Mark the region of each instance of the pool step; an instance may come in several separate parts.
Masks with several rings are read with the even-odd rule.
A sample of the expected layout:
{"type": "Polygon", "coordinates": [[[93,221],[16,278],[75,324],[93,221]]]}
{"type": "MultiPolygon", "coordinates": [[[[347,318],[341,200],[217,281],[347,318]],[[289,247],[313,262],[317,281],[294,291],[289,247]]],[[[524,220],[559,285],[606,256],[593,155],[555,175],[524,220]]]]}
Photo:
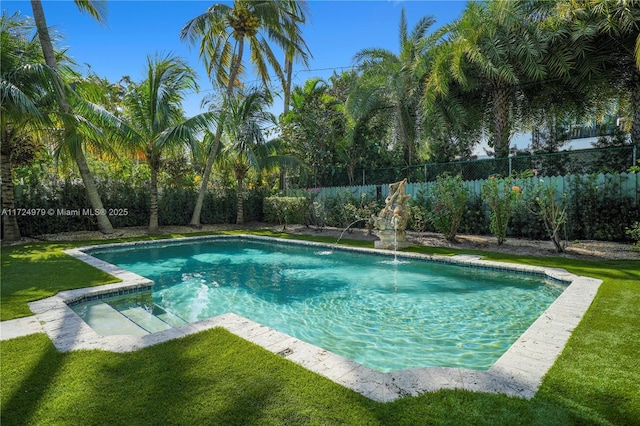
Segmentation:
{"type": "Polygon", "coordinates": [[[95,332],[103,336],[114,335],[129,335],[142,336],[150,333],[137,325],[128,318],[109,305],[103,302],[97,301],[86,304],[86,311],[83,319],[95,332]]]}
{"type": "Polygon", "coordinates": [[[141,307],[130,307],[119,312],[150,333],[153,333],[172,328],[171,325],[141,307]]]}
{"type": "Polygon", "coordinates": [[[188,323],[187,322],[181,318],[170,312],[164,311],[163,309],[163,313],[157,314],[155,315],[160,319],[173,327],[178,327],[188,323]]]}

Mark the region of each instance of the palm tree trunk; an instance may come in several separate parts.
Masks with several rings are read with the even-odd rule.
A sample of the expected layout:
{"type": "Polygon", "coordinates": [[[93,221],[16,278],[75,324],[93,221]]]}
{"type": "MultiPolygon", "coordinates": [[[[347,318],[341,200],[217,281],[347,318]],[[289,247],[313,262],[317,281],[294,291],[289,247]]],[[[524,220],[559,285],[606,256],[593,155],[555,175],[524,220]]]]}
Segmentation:
{"type": "Polygon", "coordinates": [[[287,56],[285,58],[285,80],[283,86],[283,93],[284,113],[288,112],[290,103],[290,97],[292,78],[293,61],[287,56]]]}
{"type": "Polygon", "coordinates": [[[494,93],[493,98],[494,130],[493,137],[494,135],[493,146],[496,158],[505,158],[509,156],[510,144],[510,131],[509,126],[510,104],[510,89],[506,88],[497,88],[494,93]]]}
{"type": "Polygon", "coordinates": [[[237,180],[237,211],[236,224],[244,224],[244,214],[243,203],[244,195],[243,178],[239,177],[237,180]]]}
{"type": "MultiPolygon", "coordinates": [[[[38,35],[45,59],[45,63],[58,72],[58,67],[49,33],[41,0],[31,0],[31,4],[38,35]]],[[[83,181],[88,198],[94,210],[104,211],[104,207],[92,176],[87,164],[82,148],[77,148],[73,154],[83,181]]],[[[100,214],[97,218],[100,231],[106,234],[113,233],[113,228],[107,215],[100,214]]],[[[70,108],[66,96],[62,88],[58,88],[57,102],[63,114],[69,114],[70,108]]]]}
{"type": "Polygon", "coordinates": [[[634,70],[631,85],[631,106],[633,113],[633,121],[630,133],[632,142],[635,144],[640,144],[640,70],[634,70]]]}
{"type": "Polygon", "coordinates": [[[151,174],[150,183],[150,217],[149,222],[148,233],[157,233],[159,228],[158,221],[158,167],[153,164],[153,159],[151,159],[150,164],[150,169],[151,174]]]}
{"type": "Polygon", "coordinates": [[[204,169],[202,183],[198,191],[198,195],[190,223],[190,226],[195,227],[201,227],[200,219],[204,200],[215,158],[215,154],[219,148],[222,132],[222,127],[219,123],[215,136],[213,145],[207,157],[207,162],[204,169]]]}
{"type": "MultiPolygon", "coordinates": [[[[1,176],[2,181],[1,188],[1,192],[2,200],[1,205],[3,212],[6,209],[16,209],[15,202],[14,189],[12,177],[11,156],[9,150],[7,141],[3,141],[0,158],[1,176]]],[[[2,239],[5,241],[15,241],[20,239],[20,232],[17,220],[17,216],[12,214],[2,214],[2,239]]]]}
{"type": "MultiPolygon", "coordinates": [[[[80,173],[86,193],[88,199],[94,211],[104,212],[105,210],[96,186],[95,181],[86,161],[86,158],[80,146],[74,151],[74,157],[80,173]]],[[[111,222],[106,214],[100,214],[96,216],[100,231],[105,234],[110,234],[114,232],[111,222]]]]}
{"type": "MultiPolygon", "coordinates": [[[[200,227],[201,213],[206,192],[216,154],[218,150],[223,132],[222,125],[218,125],[213,144],[207,158],[207,162],[203,173],[203,177],[190,223],[191,227],[200,227]]],[[[233,93],[234,82],[237,77],[242,61],[244,46],[244,37],[239,37],[238,44],[238,51],[236,56],[236,60],[231,69],[229,75],[229,80],[226,93],[228,99],[233,93]]],[[[223,109],[227,103],[227,99],[224,100],[223,109]]]]}
{"type": "MultiPolygon", "coordinates": [[[[283,112],[285,114],[289,111],[290,105],[291,88],[292,80],[292,76],[293,62],[290,58],[289,55],[285,55],[285,79],[283,82],[283,105],[284,103],[283,112]]],[[[283,165],[280,169],[279,180],[279,188],[281,191],[285,190],[286,171],[283,165]]]]}

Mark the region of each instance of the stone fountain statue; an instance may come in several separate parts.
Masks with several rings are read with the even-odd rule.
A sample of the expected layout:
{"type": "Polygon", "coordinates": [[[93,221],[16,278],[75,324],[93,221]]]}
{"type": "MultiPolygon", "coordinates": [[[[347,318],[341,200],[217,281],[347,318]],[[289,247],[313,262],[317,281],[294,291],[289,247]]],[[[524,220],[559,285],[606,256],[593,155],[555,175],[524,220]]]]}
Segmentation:
{"type": "Polygon", "coordinates": [[[407,247],[409,244],[406,240],[406,234],[405,230],[409,216],[409,211],[407,207],[407,202],[410,197],[405,191],[405,187],[407,183],[406,177],[404,180],[389,185],[389,194],[385,200],[385,206],[377,216],[372,216],[374,227],[377,229],[376,234],[381,240],[375,242],[375,247],[382,249],[399,249],[407,247]]]}

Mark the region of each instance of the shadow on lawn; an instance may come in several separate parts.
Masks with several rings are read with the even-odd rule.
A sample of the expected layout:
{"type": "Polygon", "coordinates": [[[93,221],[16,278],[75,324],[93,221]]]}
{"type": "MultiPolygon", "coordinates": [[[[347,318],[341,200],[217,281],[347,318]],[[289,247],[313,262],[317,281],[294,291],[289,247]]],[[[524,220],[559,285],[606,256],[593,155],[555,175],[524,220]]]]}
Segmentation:
{"type": "Polygon", "coordinates": [[[50,342],[46,342],[46,346],[37,362],[28,374],[24,374],[24,379],[16,388],[13,394],[6,403],[3,403],[0,418],[0,423],[4,426],[8,426],[15,425],[20,426],[32,423],[36,423],[34,416],[37,412],[37,408],[47,393],[51,391],[51,385],[60,365],[62,356],[54,347],[50,342]]]}
{"type": "Polygon", "coordinates": [[[257,424],[265,418],[264,409],[269,410],[282,385],[277,376],[277,369],[255,364],[261,357],[256,357],[243,341],[218,328],[198,335],[172,341],[131,353],[121,354],[109,354],[108,358],[99,352],[101,360],[99,368],[95,372],[96,379],[86,393],[81,409],[76,418],[70,418],[70,424],[112,424],[257,424]],[[256,368],[237,367],[243,363],[256,368]]]}

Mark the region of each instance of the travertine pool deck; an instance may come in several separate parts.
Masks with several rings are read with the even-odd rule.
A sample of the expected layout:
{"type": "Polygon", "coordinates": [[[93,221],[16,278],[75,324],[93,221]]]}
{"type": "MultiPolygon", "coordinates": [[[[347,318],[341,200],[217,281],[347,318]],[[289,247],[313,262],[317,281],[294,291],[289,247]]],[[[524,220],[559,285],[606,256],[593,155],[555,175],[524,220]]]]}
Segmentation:
{"type": "MultiPolygon", "coordinates": [[[[381,373],[340,356],[235,314],[230,313],[144,336],[100,336],[69,308],[68,304],[78,300],[121,292],[151,288],[153,281],[95,258],[84,252],[89,246],[65,251],[70,255],[121,279],[121,283],[61,292],[52,297],[30,303],[30,308],[36,316],[0,323],[0,335],[3,340],[35,332],[46,332],[58,350],[63,352],[82,349],[98,349],[116,352],[129,352],[215,327],[220,327],[350,389],[376,401],[387,402],[405,396],[443,389],[463,389],[474,391],[505,394],[525,398],[533,397],[541,384],[543,377],[561,353],[573,330],[579,323],[597,293],[601,280],[575,275],[561,269],[485,261],[474,255],[460,255],[451,257],[398,253],[401,257],[534,274],[543,274],[552,279],[568,283],[568,287],[504,354],[488,371],[482,371],[453,368],[417,368],[386,373],[381,373]]],[[[230,236],[200,237],[130,243],[126,245],[138,245],[170,243],[217,238],[244,238],[283,241],[262,236],[230,236]]],[[[381,250],[351,248],[340,246],[341,250],[353,250],[379,254],[381,250]]],[[[295,243],[337,249],[333,246],[318,243],[291,241],[295,243]]],[[[95,246],[102,248],[123,244],[95,246]]]]}

